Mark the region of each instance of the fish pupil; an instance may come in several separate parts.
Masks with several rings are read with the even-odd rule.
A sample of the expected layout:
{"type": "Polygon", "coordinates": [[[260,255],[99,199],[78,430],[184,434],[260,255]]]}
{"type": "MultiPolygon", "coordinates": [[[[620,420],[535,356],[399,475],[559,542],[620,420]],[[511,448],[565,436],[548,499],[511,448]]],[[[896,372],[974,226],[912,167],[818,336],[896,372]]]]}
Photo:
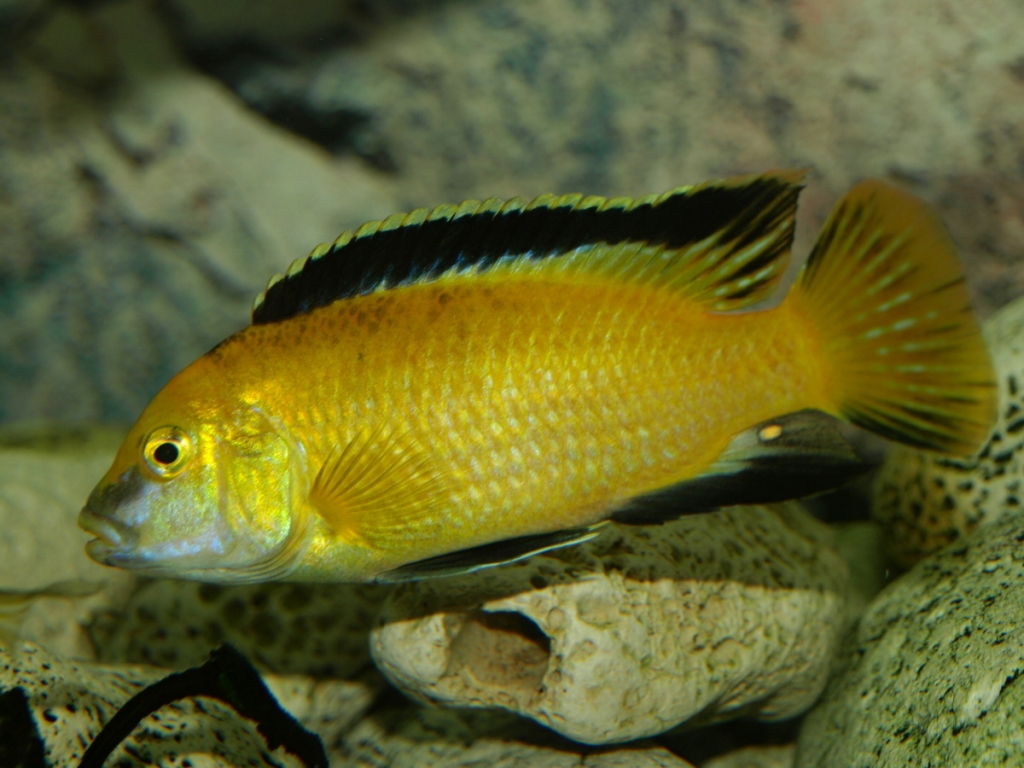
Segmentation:
{"type": "Polygon", "coordinates": [[[164,442],[155,449],[153,455],[154,459],[159,463],[165,465],[169,465],[175,462],[179,455],[179,450],[176,444],[169,442],[164,442]]]}

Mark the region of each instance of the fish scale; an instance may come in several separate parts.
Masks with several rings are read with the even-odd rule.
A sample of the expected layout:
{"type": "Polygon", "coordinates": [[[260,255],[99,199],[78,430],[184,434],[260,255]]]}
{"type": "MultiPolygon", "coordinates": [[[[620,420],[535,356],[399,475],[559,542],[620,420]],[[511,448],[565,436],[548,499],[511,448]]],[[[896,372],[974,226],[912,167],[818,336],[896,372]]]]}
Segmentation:
{"type": "MultiPolygon", "coordinates": [[[[259,400],[279,402],[277,416],[296,433],[316,436],[306,444],[307,462],[317,468],[334,446],[351,440],[350,425],[375,417],[430,449],[454,481],[450,496],[453,509],[466,510],[466,524],[512,516],[507,530],[512,536],[534,529],[543,520],[563,526],[583,508],[591,508],[592,521],[600,518],[614,501],[661,487],[710,463],[721,447],[722,436],[799,405],[806,382],[790,372],[814,366],[798,358],[782,369],[757,365],[767,348],[777,357],[780,315],[738,315],[716,333],[701,327],[724,319],[699,313],[661,288],[637,288],[628,303],[643,308],[622,324],[622,314],[600,309],[623,299],[621,286],[524,285],[525,296],[488,313],[483,329],[466,328],[474,343],[459,342],[458,328],[479,321],[488,296],[468,283],[463,286],[417,286],[398,290],[422,295],[404,299],[405,313],[390,324],[388,347],[364,349],[362,362],[352,365],[347,387],[338,386],[338,376],[321,376],[282,399],[275,372],[266,371],[271,390],[259,400]],[[722,394],[713,386],[693,387],[695,370],[714,383],[745,364],[758,369],[759,387],[722,394]],[[352,403],[365,391],[389,392],[388,405],[378,414],[336,411],[333,419],[323,417],[321,402],[352,403]],[[533,412],[546,416],[508,436],[494,433],[490,425],[508,425],[533,412]],[[510,459],[509,442],[537,447],[533,460],[518,468],[510,459]],[[511,494],[503,478],[517,468],[523,479],[519,493],[511,494]],[[528,337],[515,331],[524,323],[537,324],[535,304],[544,328],[528,337]],[[658,334],[658,327],[689,327],[689,335],[658,334]],[[494,385],[494,373],[500,371],[513,383],[510,390],[494,385]],[[552,311],[555,295],[574,311],[552,311]],[[706,414],[704,419],[686,419],[683,414],[706,414]],[[582,455],[601,456],[600,462],[582,460],[582,455]]],[[[302,332],[297,344],[272,330],[261,344],[262,326],[255,326],[233,348],[244,353],[239,361],[229,360],[230,346],[220,356],[221,365],[245,367],[251,342],[288,369],[330,371],[333,367],[315,361],[352,345],[367,321],[345,324],[344,317],[371,317],[379,296],[353,298],[354,307],[327,307],[305,316],[305,323],[333,327],[335,338],[325,344],[325,334],[302,332]]],[[[243,370],[238,373],[252,391],[255,375],[243,370]]],[[[466,545],[486,540],[486,527],[466,545]]]]}

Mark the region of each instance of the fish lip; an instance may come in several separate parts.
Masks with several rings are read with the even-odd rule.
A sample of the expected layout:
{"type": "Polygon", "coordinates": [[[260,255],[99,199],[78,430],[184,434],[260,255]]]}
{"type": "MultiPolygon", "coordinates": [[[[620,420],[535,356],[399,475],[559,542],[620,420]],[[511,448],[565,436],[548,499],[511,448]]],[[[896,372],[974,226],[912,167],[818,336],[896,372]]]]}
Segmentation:
{"type": "Polygon", "coordinates": [[[84,531],[97,536],[87,544],[87,549],[91,557],[94,550],[103,550],[105,554],[126,547],[132,538],[129,530],[124,526],[109,518],[97,514],[87,506],[80,511],[78,519],[78,526],[84,531]]]}
{"type": "Polygon", "coordinates": [[[109,564],[116,551],[100,538],[96,538],[86,542],[85,549],[87,556],[95,562],[103,564],[109,564]]]}

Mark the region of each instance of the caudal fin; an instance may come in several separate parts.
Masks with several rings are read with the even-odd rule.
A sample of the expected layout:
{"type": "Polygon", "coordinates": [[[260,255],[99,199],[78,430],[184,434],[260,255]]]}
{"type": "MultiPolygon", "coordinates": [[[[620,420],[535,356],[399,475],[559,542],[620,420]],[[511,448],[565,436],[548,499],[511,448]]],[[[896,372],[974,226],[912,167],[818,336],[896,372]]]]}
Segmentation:
{"type": "Polygon", "coordinates": [[[824,384],[832,411],[865,428],[902,443],[947,453],[966,455],[976,450],[990,429],[995,410],[996,395],[992,365],[971,307],[955,250],[939,219],[921,200],[883,181],[871,180],[856,185],[833,210],[791,294],[791,305],[817,330],[824,364],[824,384]]]}

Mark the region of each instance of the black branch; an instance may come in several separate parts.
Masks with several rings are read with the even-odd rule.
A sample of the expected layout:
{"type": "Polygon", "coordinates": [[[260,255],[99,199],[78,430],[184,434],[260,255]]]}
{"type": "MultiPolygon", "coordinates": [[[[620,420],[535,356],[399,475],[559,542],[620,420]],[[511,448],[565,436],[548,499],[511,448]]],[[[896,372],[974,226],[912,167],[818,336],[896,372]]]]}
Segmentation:
{"type": "Polygon", "coordinates": [[[280,706],[250,662],[232,646],[225,644],[212,652],[209,660],[200,666],[170,675],[140,691],[122,706],[96,737],[83,756],[78,768],[101,768],[107,757],[144,719],[166,705],[180,699],[202,696],[219,700],[234,708],[240,715],[255,722],[271,751],[280,746],[297,757],[309,768],[328,768],[328,762],[322,742],[317,735],[303,728],[299,722],[280,706]]]}

